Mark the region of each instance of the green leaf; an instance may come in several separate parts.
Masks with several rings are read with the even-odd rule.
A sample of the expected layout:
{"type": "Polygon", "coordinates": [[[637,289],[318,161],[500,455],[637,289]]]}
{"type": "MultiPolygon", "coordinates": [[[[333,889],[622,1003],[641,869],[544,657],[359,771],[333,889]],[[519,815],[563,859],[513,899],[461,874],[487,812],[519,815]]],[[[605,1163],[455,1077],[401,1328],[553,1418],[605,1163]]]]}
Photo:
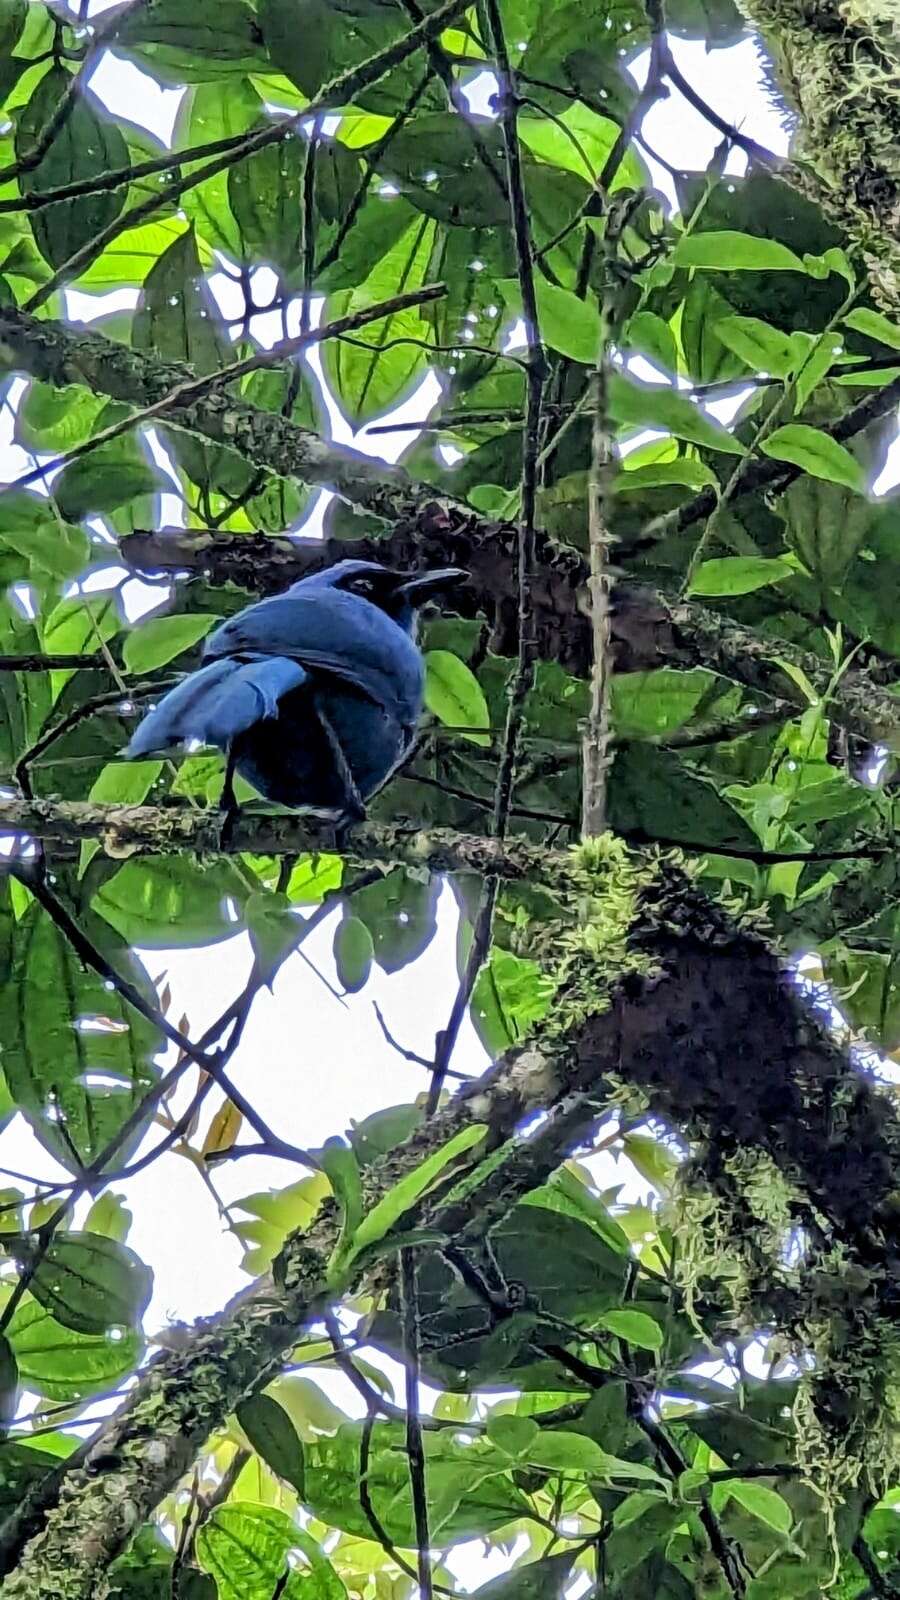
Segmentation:
{"type": "Polygon", "coordinates": [[[217,306],[205,281],[193,228],[176,236],[147,274],[133,322],[133,342],[136,349],[150,351],[157,359],[187,363],[198,377],[215,371],[228,360],[229,349],[217,306]]]}
{"type": "Polygon", "coordinates": [[[26,1264],[36,1262],[29,1286],[32,1296],[64,1327],[79,1333],[98,1334],[113,1328],[137,1327],[152,1295],[153,1273],[132,1250],[112,1238],[86,1232],[67,1232],[56,1235],[42,1254],[38,1245],[30,1246],[24,1241],[16,1245],[16,1256],[26,1264]]]}
{"type": "Polygon", "coordinates": [[[303,1446],[292,1421],[282,1406],[268,1394],[261,1393],[241,1403],[236,1409],[236,1417],[250,1444],[275,1474],[294,1489],[302,1501],[304,1490],[304,1465],[303,1446]]]}
{"type": "Polygon", "coordinates": [[[739,440],[706,415],[693,401],[669,387],[645,385],[618,372],[611,372],[609,383],[609,406],[611,419],[623,425],[644,428],[657,428],[704,447],[731,454],[743,455],[745,451],[739,440]]]}
{"type": "Polygon", "coordinates": [[[674,374],[678,369],[678,356],[675,338],[669,323],[656,313],[646,310],[639,310],[628,320],[624,335],[624,342],[647,356],[665,371],[674,374]]]}
{"type": "MultiPolygon", "coordinates": [[[[40,196],[49,189],[73,182],[101,178],[107,171],[129,165],[129,152],[120,128],[101,115],[91,92],[82,88],[75,95],[71,110],[37,165],[22,171],[20,181],[24,194],[40,196]]],[[[76,199],[61,201],[30,213],[31,226],[37,246],[51,267],[60,267],[120,214],[127,198],[125,186],[81,195],[76,199]]],[[[63,97],[71,90],[72,75],[66,67],[53,64],[40,80],[17,120],[15,136],[16,159],[20,161],[35,147],[63,97]]]]}
{"type": "MultiPolygon", "coordinates": [[[[151,271],[172,244],[189,235],[189,229],[183,218],[175,216],[139,224],[120,233],[85,270],[79,278],[79,287],[86,290],[109,290],[119,287],[134,287],[145,283],[151,271]]],[[[206,250],[208,265],[210,252],[206,250]]]]}
{"type": "Polygon", "coordinates": [[[26,1296],[14,1314],[7,1331],[17,1362],[21,1381],[25,1386],[53,1402],[64,1403],[81,1400],[109,1389],[139,1364],[144,1342],[137,1331],[118,1328],[99,1334],[79,1333],[62,1325],[31,1296],[26,1296]]]}
{"type": "Polygon", "coordinates": [[[781,1495],[757,1481],[736,1479],[727,1483],[728,1494],[746,1510],[777,1532],[786,1535],[790,1533],[793,1521],[792,1509],[781,1495]]]}
{"type": "Polygon", "coordinates": [[[876,512],[870,501],[841,485],[804,475],[793,482],[777,502],[776,510],[785,521],[788,541],[809,571],[827,585],[839,584],[873,528],[876,512]]]}
{"type": "Polygon", "coordinates": [[[291,873],[286,892],[288,900],[295,904],[320,904],[328,895],[340,888],[343,874],[343,859],[336,855],[318,854],[299,857],[291,873]]]}
{"type": "MultiPolygon", "coordinates": [[[[104,398],[72,385],[61,388],[33,379],[16,411],[15,439],[29,450],[42,452],[50,450],[64,452],[84,442],[94,430],[97,418],[106,403],[104,398]]],[[[3,502],[11,501],[15,491],[5,491],[3,502]]],[[[46,513],[51,502],[42,499],[41,503],[46,513]]]]}
{"type": "Polygon", "coordinates": [[[643,1178],[663,1196],[671,1194],[680,1163],[676,1154],[660,1139],[641,1133],[628,1131],[623,1137],[623,1151],[643,1178]]]}
{"type": "Polygon", "coordinates": [[[672,255],[674,266],[681,268],[693,268],[725,272],[732,271],[793,271],[805,273],[806,269],[802,260],[791,250],[776,240],[732,230],[721,230],[686,235],[679,240],[672,255]]]}
{"type": "Polygon", "coordinates": [[[368,927],[357,917],[345,914],[335,932],[333,950],[338,980],[347,993],[356,993],[366,985],[374,958],[374,944],[368,927]]]}
{"type": "Polygon", "coordinates": [[[294,136],[264,148],[231,167],[228,174],[228,199],[249,259],[269,263],[291,279],[302,278],[303,240],[303,188],[308,146],[306,138],[299,132],[294,136]]]}
{"type": "Polygon", "coordinates": [[[394,1107],[385,1107],[351,1126],[349,1137],[360,1164],[365,1165],[395,1150],[397,1146],[410,1136],[421,1123],[423,1116],[421,1108],[413,1104],[394,1107]]]}
{"type": "MultiPolygon", "coordinates": [[[[357,427],[394,408],[420,382],[429,367],[429,346],[433,340],[432,323],[414,307],[367,324],[354,343],[329,339],[322,348],[323,370],[343,411],[357,427]]],[[[364,281],[355,288],[333,296],[325,304],[323,322],[378,303],[402,292],[411,292],[428,282],[437,225],[428,219],[417,219],[387,252],[379,258],[364,281]]]]}
{"type": "Polygon", "coordinates": [[[663,1331],[653,1317],[643,1312],[626,1307],[605,1313],[601,1320],[601,1324],[617,1336],[632,1345],[652,1351],[657,1351],[662,1348],[664,1341],[663,1331]]]}
{"type": "MultiPolygon", "coordinates": [[[[530,1504],[504,1471],[499,1470],[498,1451],[486,1440],[464,1447],[444,1432],[426,1434],[426,1491],[428,1495],[430,1536],[435,1547],[444,1548],[461,1539],[477,1535],[483,1537],[527,1514],[530,1504]]],[[[371,1538],[371,1526],[358,1500],[359,1462],[362,1423],[346,1423],[333,1436],[319,1435],[306,1449],[306,1504],[316,1518],[366,1541],[371,1538]]],[[[377,1423],[373,1429],[367,1482],[374,1511],[389,1537],[402,1548],[415,1549],[415,1528],[409,1484],[409,1466],[402,1423],[377,1423]]]]}
{"type": "Polygon", "coordinates": [[[577,1433],[543,1429],[528,1448],[526,1458],[530,1464],[555,1472],[584,1474],[610,1481],[640,1481],[653,1482],[663,1486],[665,1481],[655,1470],[641,1463],[621,1459],[602,1449],[593,1439],[577,1433]]]}
{"type": "MultiPolygon", "coordinates": [[[[69,1170],[73,1164],[73,1150],[80,1161],[88,1165],[122,1126],[159,1075],[153,1059],[160,1042],[158,1031],[132,1010],[93,973],[84,968],[67,939],[38,906],[33,905],[9,932],[9,962],[0,993],[0,1032],[3,1068],[9,1090],[40,1141],[69,1170]]],[[[127,950],[122,950],[111,937],[102,941],[107,952],[134,983],[147,984],[127,950]]],[[[143,1131],[140,1127],[119,1156],[123,1160],[143,1131]]]]}
{"type": "Polygon", "coordinates": [[[755,372],[766,372],[781,379],[785,377],[796,367],[796,352],[791,337],[757,318],[729,315],[716,320],[715,331],[720,340],[755,372]]]}
{"type": "Polygon", "coordinates": [[[135,441],[116,439],[66,466],[54,484],[53,492],[61,515],[71,522],[77,522],[89,515],[110,512],[143,495],[152,495],[158,492],[161,482],[159,470],[141,455],[135,441]]]}
{"type": "MultiPolygon", "coordinates": [[[[577,101],[569,104],[552,120],[545,116],[521,115],[518,120],[519,137],[533,155],[555,167],[575,173],[592,184],[598,179],[621,132],[619,124],[577,101]]],[[[630,145],[612,180],[611,193],[622,187],[640,188],[650,180],[647,170],[630,145]]]]}
{"type": "MultiPolygon", "coordinates": [[[[190,91],[184,103],[187,114],[181,127],[184,141],[188,146],[200,146],[224,138],[231,138],[245,134],[259,121],[263,109],[260,95],[248,78],[229,76],[218,80],[201,84],[190,91]]],[[[240,163],[215,175],[180,197],[179,203],[200,239],[216,250],[222,251],[237,263],[249,260],[246,239],[229,203],[231,176],[246,163],[240,163]]]]}
{"type": "Polygon", "coordinates": [[[327,1139],[320,1153],[321,1163],[341,1211],[341,1230],[340,1239],[334,1253],[334,1261],[338,1266],[354,1253],[350,1249],[362,1218],[363,1210],[362,1190],[359,1168],[354,1150],[339,1137],[327,1139]]]}
{"type": "Polygon", "coordinates": [[[22,33],[28,12],[28,0],[0,0],[0,50],[4,55],[12,52],[22,33]]]}
{"type": "Polygon", "coordinates": [[[197,644],[221,618],[214,615],[193,613],[151,618],[138,625],[127,637],[123,649],[123,661],[128,671],[137,676],[151,672],[166,664],[197,644]]]}
{"type": "Polygon", "coordinates": [[[658,738],[684,725],[713,688],[715,681],[712,675],[701,669],[684,672],[669,667],[642,672],[614,673],[611,686],[612,720],[619,737],[626,740],[658,738]]]}
{"type": "Polygon", "coordinates": [[[242,73],[265,65],[255,17],[246,0],[216,0],[215,11],[205,15],[202,6],[186,10],[180,0],[146,0],[137,11],[128,15],[116,37],[117,48],[126,48],[156,68],[161,75],[177,82],[198,81],[242,73]]]}
{"type": "Polygon", "coordinates": [[[616,495],[640,494],[647,488],[672,485],[684,487],[696,492],[706,487],[716,487],[718,483],[716,476],[703,462],[689,456],[679,456],[673,460],[655,462],[644,465],[630,465],[631,455],[623,459],[613,482],[616,495]]]}
{"type": "Polygon", "coordinates": [[[302,931],[302,921],[290,911],[288,897],[274,892],[260,891],[249,896],[244,907],[244,915],[255,957],[271,988],[271,980],[284,958],[298,942],[302,931]]]}
{"type": "MultiPolygon", "coordinates": [[[[599,309],[594,301],[581,299],[572,291],[548,283],[542,279],[536,279],[535,286],[540,337],[546,343],[570,359],[593,367],[601,348],[603,330],[599,309]]],[[[519,279],[506,278],[498,280],[497,287],[509,309],[522,316],[523,308],[519,279]]]]}
{"type": "Polygon", "coordinates": [[[8,490],[0,494],[0,560],[5,560],[6,550],[13,551],[23,558],[22,573],[29,571],[36,575],[45,574],[62,579],[71,579],[81,574],[89,561],[90,543],[83,531],[68,524],[57,512],[48,498],[17,490],[8,490]]]}
{"type": "Polygon", "coordinates": [[[490,1441],[512,1457],[519,1457],[532,1447],[540,1431],[538,1425],[532,1418],[508,1415],[500,1415],[487,1418],[486,1433],[490,1441]]]}
{"type": "Polygon", "coordinates": [[[859,307],[849,312],[842,320],[847,326],[869,338],[893,349],[900,350],[900,326],[883,314],[867,308],[859,307]]]}
{"type": "Polygon", "coordinates": [[[345,1587],[313,1538],[299,1528],[295,1520],[282,1510],[253,1503],[231,1502],[217,1508],[199,1530],[194,1548],[201,1567],[215,1579],[219,1600],[270,1600],[277,1591],[281,1600],[347,1600],[345,1587]],[[303,1557],[302,1566],[293,1566],[287,1558],[294,1553],[303,1557]]]}
{"type": "Polygon", "coordinates": [[[861,466],[848,450],[827,434],[809,425],[794,423],[778,428],[761,443],[760,447],[767,456],[792,464],[816,477],[842,484],[859,492],[865,489],[865,476],[861,466]]]}
{"type": "Polygon", "coordinates": [[[123,1244],[134,1216],[122,1197],[109,1189],[93,1203],[85,1219],[85,1231],[90,1234],[102,1235],[123,1244]]]}
{"type": "Polygon", "coordinates": [[[362,1251],[381,1241],[384,1237],[448,1167],[459,1157],[479,1143],[487,1129],[485,1124],[474,1123],[460,1131],[424,1160],[414,1171],[403,1178],[386,1193],[365,1216],[356,1231],[353,1240],[352,1260],[362,1251]]]}
{"type": "Polygon", "coordinates": [[[797,575],[797,567],[788,559],[742,556],[734,557],[716,558],[703,562],[697,570],[690,584],[689,593],[704,596],[721,596],[745,594],[797,575]]]}
{"type": "Polygon", "coordinates": [[[533,1023],[545,1015],[555,991],[555,983],[542,970],[537,962],[494,946],[476,981],[469,1007],[473,1024],[486,1049],[493,1054],[498,1054],[521,1039],[533,1023]]]}
{"type": "Polygon", "coordinates": [[[838,334],[831,329],[818,336],[799,331],[793,335],[793,341],[797,349],[796,372],[793,410],[796,415],[805,409],[809,400],[842,352],[843,342],[838,334]]]}
{"type": "Polygon", "coordinates": [[[247,883],[234,863],[220,861],[203,866],[186,855],[170,857],[134,859],[125,862],[95,893],[91,905],[129,944],[146,948],[191,947],[235,936],[235,917],[230,914],[229,900],[240,909],[247,899],[247,883]]]}
{"type": "Polygon", "coordinates": [[[721,851],[733,848],[745,851],[758,849],[758,837],[704,775],[690,769],[675,753],[646,744],[635,744],[618,751],[609,783],[609,825],[623,833],[661,841],[686,843],[721,851]]]}
{"type": "Polygon", "coordinates": [[[431,650],[425,653],[425,705],[444,725],[452,728],[473,744],[489,746],[490,715],[485,695],[473,672],[459,657],[446,650],[431,650]]]}
{"type": "Polygon", "coordinates": [[[398,867],[376,883],[355,892],[353,898],[354,913],[367,925],[372,936],[376,963],[387,973],[397,971],[421,954],[433,938],[436,928],[437,889],[434,874],[424,883],[408,875],[398,867]]]}

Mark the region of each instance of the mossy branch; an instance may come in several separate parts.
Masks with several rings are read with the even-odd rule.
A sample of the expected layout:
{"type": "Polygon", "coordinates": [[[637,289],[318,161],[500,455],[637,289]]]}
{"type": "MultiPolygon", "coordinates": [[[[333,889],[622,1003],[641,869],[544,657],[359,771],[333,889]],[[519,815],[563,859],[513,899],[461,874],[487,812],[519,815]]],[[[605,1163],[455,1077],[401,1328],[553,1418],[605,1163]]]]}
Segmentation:
{"type": "MultiPolygon", "coordinates": [[[[558,990],[549,1013],[526,1040],[442,1108],[407,1141],[365,1171],[367,1208],[472,1121],[487,1126],[483,1144],[471,1157],[466,1181],[403,1220],[455,1234],[473,1214],[473,1201],[487,1226],[530,1189],[540,1183],[612,1102],[628,1100],[666,1118],[706,1152],[754,1152],[814,1212],[824,1244],[858,1294],[863,1279],[870,1318],[888,1321],[900,1288],[894,1209],[900,1178],[900,1118],[886,1095],[838,1049],[763,939],[702,895],[673,859],[636,855],[606,836],[569,855],[575,888],[570,917],[546,937],[558,990]],[[551,1114],[537,1139],[514,1137],[524,1118],[538,1108],[551,1114]],[[740,1070],[734,1063],[734,1038],[741,1039],[740,1070]]],[[[4,1584],[4,1596],[88,1600],[109,1563],[175,1484],[210,1435],[244,1397],[271,1379],[330,1294],[326,1271],[339,1233],[335,1210],[326,1205],[307,1233],[287,1242],[273,1276],[236,1299],[219,1318],[199,1324],[180,1349],[160,1356],[147,1370],[118,1414],[105,1424],[47,1512],[46,1521],[4,1584]]],[[[752,1282],[746,1310],[765,1322],[785,1309],[778,1268],[752,1282]]],[[[831,1417],[828,1389],[812,1394],[818,1425],[831,1417]]]]}
{"type": "Polygon", "coordinates": [[[742,0],[743,11],[761,34],[773,60],[775,86],[798,118],[795,154],[802,164],[803,188],[861,249],[875,297],[888,314],[900,312],[900,167],[896,156],[900,137],[900,41],[895,0],[850,0],[838,5],[825,0],[742,0]]]}

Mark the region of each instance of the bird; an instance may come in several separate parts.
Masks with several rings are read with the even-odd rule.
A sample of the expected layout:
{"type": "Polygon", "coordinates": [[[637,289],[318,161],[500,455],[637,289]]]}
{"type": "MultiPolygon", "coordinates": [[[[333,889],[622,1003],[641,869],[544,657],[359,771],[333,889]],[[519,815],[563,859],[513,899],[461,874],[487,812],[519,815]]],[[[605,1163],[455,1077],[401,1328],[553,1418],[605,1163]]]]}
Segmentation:
{"type": "Polygon", "coordinates": [[[424,702],[425,666],[416,638],[418,608],[436,592],[469,576],[455,567],[416,573],[397,571],[373,561],[347,559],[304,578],[282,593],[248,606],[215,629],[205,640],[202,665],[164,696],[140,723],[124,752],[126,759],[143,758],[188,742],[219,747],[227,759],[220,806],[230,819],[238,810],[232,782],[236,771],[268,801],[332,818],[343,827],[366,817],[366,803],[386,782],[410,751],[424,702]]]}

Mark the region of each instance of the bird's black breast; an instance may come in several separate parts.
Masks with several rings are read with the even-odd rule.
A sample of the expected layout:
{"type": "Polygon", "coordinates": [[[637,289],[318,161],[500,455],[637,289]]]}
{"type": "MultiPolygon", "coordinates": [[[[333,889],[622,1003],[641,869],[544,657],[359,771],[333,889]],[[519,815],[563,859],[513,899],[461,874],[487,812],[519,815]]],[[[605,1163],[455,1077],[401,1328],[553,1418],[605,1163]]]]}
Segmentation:
{"type": "Polygon", "coordinates": [[[280,702],[278,716],[261,720],[239,738],[235,751],[237,769],[264,797],[279,804],[329,812],[344,812],[349,801],[320,712],[326,717],[340,745],[360,795],[365,800],[381,785],[405,752],[412,731],[402,726],[396,714],[350,685],[317,674],[311,686],[295,690],[280,702]]]}

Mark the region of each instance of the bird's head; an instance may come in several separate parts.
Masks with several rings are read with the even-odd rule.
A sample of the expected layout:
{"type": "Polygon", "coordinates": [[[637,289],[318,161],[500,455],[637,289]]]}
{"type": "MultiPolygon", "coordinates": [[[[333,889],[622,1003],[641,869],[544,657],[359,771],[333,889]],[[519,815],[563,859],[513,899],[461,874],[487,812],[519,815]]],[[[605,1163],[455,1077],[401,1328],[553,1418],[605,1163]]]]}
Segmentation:
{"type": "Polygon", "coordinates": [[[464,580],[469,575],[462,569],[446,568],[417,573],[402,572],[384,566],[379,563],[360,560],[345,560],[316,574],[314,579],[304,581],[349,593],[374,605],[389,615],[403,627],[411,626],[415,611],[433,595],[464,580]]]}

